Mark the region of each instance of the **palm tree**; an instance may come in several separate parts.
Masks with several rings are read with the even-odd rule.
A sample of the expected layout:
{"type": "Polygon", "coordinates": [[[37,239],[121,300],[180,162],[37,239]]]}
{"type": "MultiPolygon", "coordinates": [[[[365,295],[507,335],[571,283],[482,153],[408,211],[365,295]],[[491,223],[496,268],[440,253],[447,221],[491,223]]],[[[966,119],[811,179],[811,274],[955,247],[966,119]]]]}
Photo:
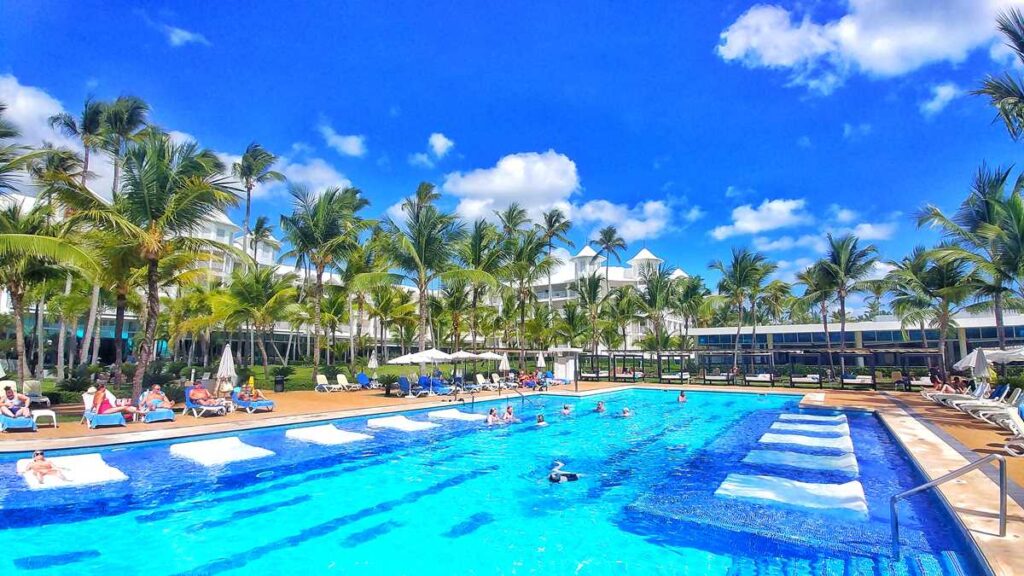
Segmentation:
{"type": "MultiPolygon", "coordinates": [[[[767,287],[764,283],[767,278],[778,269],[776,264],[766,260],[757,267],[756,272],[752,277],[748,295],[750,307],[749,308],[752,327],[751,338],[752,349],[758,349],[756,336],[758,319],[758,307],[768,294],[767,287]]],[[[774,290],[778,290],[778,285],[774,290]]]]}
{"type": "Polygon", "coordinates": [[[440,293],[440,300],[443,312],[451,324],[452,334],[452,350],[457,351],[461,350],[462,334],[462,329],[464,325],[464,319],[472,313],[472,304],[471,291],[466,281],[457,279],[445,284],[440,293]]]}
{"type": "MultiPolygon", "coordinates": [[[[984,163],[976,173],[970,193],[952,217],[947,216],[937,207],[928,204],[918,215],[918,226],[928,225],[940,228],[948,243],[936,249],[935,257],[967,261],[973,268],[980,283],[979,296],[991,302],[1000,349],[1006,348],[1004,324],[1005,301],[1018,277],[1024,252],[1024,247],[1012,240],[1016,232],[1011,225],[1015,217],[1007,212],[1011,202],[1005,191],[1010,172],[1009,168],[990,170],[984,163]]],[[[1019,179],[1011,196],[1019,198],[1014,204],[1019,204],[1021,183],[1019,179]]]]}
{"type": "Polygon", "coordinates": [[[81,143],[83,150],[82,167],[80,183],[85,188],[90,162],[91,153],[99,148],[103,143],[104,127],[104,116],[106,108],[106,104],[88,97],[85,102],[78,119],[66,111],[49,117],[49,123],[52,128],[58,129],[66,136],[78,139],[81,143]]]}
{"type": "MultiPolygon", "coordinates": [[[[1024,84],[1018,75],[1007,72],[1000,76],[988,75],[980,88],[971,93],[987,97],[1013,139],[1017,140],[1024,131],[1024,84]]],[[[1024,14],[1017,8],[1011,8],[997,16],[997,28],[1003,35],[1006,41],[1005,45],[1009,47],[1020,62],[1024,64],[1024,14]]]]}
{"type": "Polygon", "coordinates": [[[641,307],[640,298],[635,287],[627,285],[615,289],[610,294],[603,307],[603,316],[615,329],[619,334],[618,342],[624,349],[628,343],[627,334],[627,329],[641,318],[641,307]]]}
{"type": "Polygon", "coordinates": [[[416,305],[408,291],[389,284],[383,284],[371,288],[368,309],[368,317],[377,319],[379,326],[379,342],[383,343],[383,350],[382,359],[386,362],[388,358],[387,337],[392,326],[403,323],[415,322],[416,305]]]}
{"type": "Polygon", "coordinates": [[[875,255],[877,251],[873,244],[860,248],[858,239],[850,233],[836,238],[827,234],[828,252],[822,262],[823,270],[830,278],[839,304],[840,326],[840,361],[841,371],[845,374],[845,359],[846,341],[845,336],[847,316],[846,309],[846,302],[849,295],[862,289],[861,281],[870,273],[877,259],[875,255]]]}
{"type": "Polygon", "coordinates": [[[87,191],[70,189],[61,198],[75,213],[72,218],[87,221],[103,232],[120,236],[125,246],[132,246],[144,262],[146,300],[144,334],[138,350],[138,364],[133,380],[133,397],[137,397],[141,390],[144,373],[153,356],[160,305],[161,263],[180,254],[201,255],[210,250],[233,252],[233,247],[207,240],[193,237],[190,233],[200,226],[208,214],[235,204],[238,200],[222,177],[223,165],[212,152],[200,149],[193,141],[175,145],[166,134],[153,130],[128,147],[124,157],[124,182],[119,192],[115,194],[111,205],[106,204],[87,191]]]}
{"type": "MultiPolygon", "coordinates": [[[[567,237],[572,225],[563,212],[559,208],[554,208],[542,214],[542,223],[536,225],[542,233],[546,243],[549,257],[551,257],[556,240],[564,243],[571,247],[575,247],[575,244],[567,237]]],[[[552,305],[552,280],[550,270],[548,274],[547,307],[550,312],[552,305]]]]}
{"type": "Polygon", "coordinates": [[[465,238],[456,246],[456,255],[461,264],[465,269],[474,270],[482,276],[490,280],[485,283],[475,282],[471,283],[472,299],[472,310],[470,314],[470,341],[473,348],[477,348],[477,339],[478,313],[480,300],[484,295],[488,285],[497,285],[497,279],[503,269],[507,255],[497,228],[492,224],[483,219],[478,219],[473,224],[465,238]]]}
{"type": "Polygon", "coordinates": [[[503,276],[511,285],[516,294],[518,314],[518,337],[520,352],[519,362],[521,370],[525,368],[526,354],[526,340],[525,329],[527,305],[537,299],[533,287],[559,262],[546,252],[546,240],[535,228],[518,233],[510,243],[508,257],[503,276]]]}
{"type": "Polygon", "coordinates": [[[501,223],[502,229],[506,237],[509,238],[519,233],[529,222],[529,217],[527,211],[518,204],[513,202],[505,210],[495,213],[501,223]]]}
{"type": "Polygon", "coordinates": [[[639,293],[638,303],[642,316],[650,326],[653,337],[654,351],[660,354],[663,343],[670,337],[665,330],[665,315],[671,307],[676,296],[675,285],[671,277],[672,271],[663,264],[659,266],[648,266],[641,270],[641,283],[642,287],[639,293]]]}
{"type": "MultiPolygon", "coordinates": [[[[238,179],[245,191],[245,213],[243,233],[243,246],[249,245],[250,233],[251,201],[253,189],[258,185],[273,182],[282,181],[286,178],[280,173],[271,169],[278,158],[257,143],[253,142],[247,147],[240,160],[234,163],[231,168],[231,174],[238,179]]],[[[255,247],[253,248],[255,262],[255,247]]]]}
{"type": "Polygon", "coordinates": [[[591,352],[596,355],[600,331],[600,323],[601,313],[610,294],[601,289],[601,278],[596,272],[579,279],[574,289],[577,294],[577,300],[581,311],[586,319],[591,352]]]}
{"type": "Polygon", "coordinates": [[[703,279],[699,276],[686,276],[677,280],[676,297],[671,306],[674,312],[683,317],[684,330],[679,344],[685,344],[689,339],[689,329],[707,306],[710,292],[705,286],[703,279]]]}
{"type": "Polygon", "coordinates": [[[555,323],[555,336],[570,346],[577,346],[582,344],[588,331],[588,321],[577,302],[570,301],[561,309],[558,317],[555,323]]]}
{"type": "Polygon", "coordinates": [[[598,249],[594,259],[603,255],[605,258],[605,291],[609,292],[609,279],[610,261],[613,256],[618,261],[620,261],[620,252],[626,250],[627,246],[626,242],[618,233],[616,227],[609,225],[600,230],[597,239],[591,241],[598,249]]]}
{"type": "Polygon", "coordinates": [[[717,260],[712,262],[708,267],[721,273],[722,277],[718,283],[718,293],[724,297],[737,314],[736,322],[737,326],[734,345],[733,370],[737,370],[740,345],[740,333],[743,325],[745,304],[755,287],[764,277],[764,268],[767,263],[766,257],[758,253],[752,252],[745,248],[741,249],[733,248],[731,260],[727,263],[717,260]]]}
{"type": "Polygon", "coordinates": [[[258,267],[257,257],[258,248],[261,243],[264,243],[273,238],[273,226],[269,224],[269,218],[261,214],[256,220],[252,228],[249,232],[250,241],[249,246],[252,250],[253,264],[258,267]]]}
{"type": "Polygon", "coordinates": [[[873,319],[882,314],[884,310],[883,309],[882,301],[884,297],[889,290],[889,283],[884,279],[872,279],[862,282],[864,289],[870,296],[867,301],[867,309],[864,316],[868,319],[873,319]]]}
{"type": "Polygon", "coordinates": [[[822,322],[830,370],[834,375],[833,354],[829,329],[829,304],[835,295],[835,289],[832,278],[826,271],[821,261],[819,261],[800,272],[796,275],[797,283],[803,285],[805,290],[799,301],[808,308],[817,307],[821,322],[822,322]]]}
{"type": "Polygon", "coordinates": [[[146,125],[149,106],[142,99],[132,96],[120,96],[112,103],[106,106],[101,116],[103,121],[102,132],[102,146],[111,157],[114,170],[113,174],[112,195],[116,195],[120,190],[120,180],[123,160],[128,145],[146,125]]]}
{"type": "Polygon", "coordinates": [[[292,246],[291,251],[285,254],[309,263],[314,269],[313,312],[314,348],[313,354],[314,378],[318,371],[320,358],[322,325],[321,304],[323,293],[323,275],[327,269],[337,267],[358,244],[360,234],[373,224],[359,217],[358,212],[370,204],[358,189],[332,187],[316,196],[303,186],[293,185],[290,191],[293,198],[293,212],[291,216],[281,216],[281,227],[292,246]]]}
{"type": "Polygon", "coordinates": [[[26,165],[36,157],[43,153],[39,151],[33,151],[21,145],[7,141],[20,136],[20,132],[12,123],[3,117],[6,107],[4,103],[0,101],[0,194],[5,194],[9,191],[16,190],[17,184],[26,165]]]}
{"type": "Polygon", "coordinates": [[[261,354],[265,380],[269,381],[269,363],[265,342],[268,331],[272,331],[275,323],[293,313],[298,305],[294,302],[297,292],[295,285],[297,277],[292,273],[280,274],[276,266],[247,269],[236,269],[232,274],[231,281],[222,295],[213,301],[214,315],[236,324],[244,322],[250,324],[259,335],[256,341],[261,354]]]}

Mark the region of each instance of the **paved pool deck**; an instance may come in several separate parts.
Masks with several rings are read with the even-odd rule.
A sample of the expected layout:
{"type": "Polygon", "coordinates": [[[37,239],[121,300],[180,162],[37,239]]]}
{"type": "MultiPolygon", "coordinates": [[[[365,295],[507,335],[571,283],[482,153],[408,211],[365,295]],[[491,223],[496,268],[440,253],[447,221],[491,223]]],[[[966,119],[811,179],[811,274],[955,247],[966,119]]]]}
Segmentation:
{"type": "MultiPolygon", "coordinates": [[[[621,389],[637,388],[738,393],[793,394],[802,396],[801,406],[810,408],[873,411],[910,454],[924,476],[933,480],[988,454],[1000,453],[1010,434],[951,409],[938,406],[916,393],[730,386],[631,384],[600,382],[581,382],[577,387],[558,387],[547,393],[571,396],[585,396],[621,389]]],[[[241,411],[218,417],[195,418],[178,414],[174,422],[149,424],[131,423],[125,427],[90,430],[83,424],[64,423],[58,428],[41,427],[37,433],[11,433],[0,436],[0,453],[25,452],[36,449],[83,448],[231,432],[269,426],[294,424],[431,407],[452,407],[452,399],[436,397],[409,399],[387,396],[379,390],[323,393],[308,391],[267,395],[278,403],[275,412],[249,415],[241,411]]],[[[1024,575],[1024,556],[1021,539],[1024,535],[1024,458],[1006,457],[1010,485],[1007,536],[998,537],[998,475],[994,464],[967,474],[937,489],[997,576],[1024,575]]],[[[475,394],[476,402],[509,397],[519,399],[519,392],[475,394]]],[[[461,396],[466,403],[475,397],[461,396]]]]}

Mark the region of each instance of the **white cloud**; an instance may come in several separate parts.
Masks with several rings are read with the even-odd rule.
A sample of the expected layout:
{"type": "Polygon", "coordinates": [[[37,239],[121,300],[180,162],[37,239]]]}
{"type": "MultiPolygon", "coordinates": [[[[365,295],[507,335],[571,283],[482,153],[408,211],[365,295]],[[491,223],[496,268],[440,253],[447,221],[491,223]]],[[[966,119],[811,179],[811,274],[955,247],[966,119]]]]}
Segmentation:
{"type": "Polygon", "coordinates": [[[813,143],[809,136],[804,135],[799,137],[797,141],[797,145],[802,148],[809,148],[813,147],[813,143]]]}
{"type": "Polygon", "coordinates": [[[867,279],[875,280],[884,278],[887,274],[895,268],[895,266],[887,262],[876,260],[873,264],[867,276],[867,279]]]}
{"type": "Polygon", "coordinates": [[[871,134],[873,128],[871,124],[867,123],[852,124],[850,123],[843,123],[843,138],[848,140],[855,139],[871,134]]]}
{"type": "Polygon", "coordinates": [[[446,137],[443,133],[435,132],[430,135],[428,139],[428,143],[435,157],[442,158],[456,145],[454,141],[446,137]]]}
{"type": "Polygon", "coordinates": [[[171,130],[167,132],[167,133],[171,141],[176,144],[180,145],[189,142],[193,142],[198,141],[196,137],[186,132],[175,130],[171,130]]]}
{"type": "Polygon", "coordinates": [[[606,200],[592,200],[572,209],[571,217],[581,223],[596,223],[595,229],[613,224],[627,243],[639,240],[656,238],[669,228],[672,211],[665,201],[658,200],[646,201],[631,207],[625,204],[612,203],[606,200]]]}
{"type": "Polygon", "coordinates": [[[772,274],[773,279],[777,279],[789,283],[794,283],[796,280],[796,274],[804,270],[815,262],[811,259],[802,257],[791,260],[780,260],[776,262],[777,267],[776,271],[772,274]]]}
{"type": "Polygon", "coordinates": [[[287,159],[279,159],[277,170],[285,176],[289,182],[306,185],[311,189],[318,192],[328,187],[335,186],[343,188],[351,186],[352,182],[323,159],[315,157],[301,162],[293,162],[287,159]]]}
{"type": "Polygon", "coordinates": [[[736,61],[748,67],[789,70],[789,85],[805,86],[812,92],[828,94],[841,85],[853,71],[876,77],[898,76],[937,62],[961,63],[976,48],[990,49],[996,42],[995,18],[999,11],[1024,4],[1023,0],[905,0],[898,2],[875,0],[848,0],[845,15],[821,23],[813,21],[809,15],[794,12],[780,6],[759,4],[752,7],[721,33],[717,52],[725,61],[736,61]]]}
{"type": "Polygon", "coordinates": [[[162,25],[161,28],[165,35],[169,43],[173,47],[180,47],[189,44],[198,44],[208,46],[212,45],[205,36],[199,33],[189,31],[178,27],[167,25],[162,25]]]}
{"type": "Polygon", "coordinates": [[[730,198],[738,198],[746,196],[755,191],[749,188],[744,188],[732,185],[729,185],[724,193],[725,197],[730,198]]]}
{"type": "Polygon", "coordinates": [[[408,162],[411,165],[426,168],[434,168],[434,162],[427,153],[422,152],[418,152],[409,155],[408,162]]]}
{"type": "Polygon", "coordinates": [[[832,204],[829,208],[829,213],[834,220],[839,223],[849,223],[855,220],[858,214],[854,210],[843,207],[837,204],[832,204]]]}
{"type": "MultiPolygon", "coordinates": [[[[14,75],[0,75],[0,101],[8,105],[4,117],[17,126],[22,135],[16,140],[24,145],[39,146],[44,142],[82,152],[80,142],[76,139],[70,138],[51,128],[48,121],[50,116],[67,111],[76,116],[79,110],[66,110],[62,103],[40,88],[21,84],[14,75]]],[[[113,180],[113,172],[111,164],[103,153],[95,153],[91,156],[89,170],[93,175],[88,186],[97,193],[109,198],[113,180]]],[[[36,193],[26,179],[19,188],[24,193],[32,194],[36,193]]]]}
{"type": "Polygon", "coordinates": [[[703,210],[698,206],[693,206],[683,214],[683,219],[690,223],[696,222],[706,216],[707,212],[703,210]]]}
{"type": "Polygon", "coordinates": [[[390,218],[393,222],[401,222],[406,218],[402,209],[402,205],[405,200],[403,199],[389,206],[385,212],[386,216],[390,218]]]}
{"type": "Polygon", "coordinates": [[[931,96],[926,100],[920,103],[919,108],[922,114],[927,117],[934,116],[943,110],[955,99],[964,95],[965,91],[951,81],[931,86],[931,96]]]}
{"type": "Polygon", "coordinates": [[[340,154],[347,156],[361,157],[366,153],[365,140],[365,136],[361,135],[346,135],[337,133],[328,123],[323,122],[316,127],[321,134],[326,144],[340,154]]]}
{"type": "Polygon", "coordinates": [[[579,190],[579,179],[575,163],[568,157],[552,150],[543,153],[531,152],[510,154],[500,158],[494,167],[477,169],[465,173],[458,171],[446,174],[442,190],[459,198],[458,212],[467,218],[490,217],[492,212],[516,202],[530,210],[539,211],[568,201],[570,197],[579,190]]]}
{"type": "Polygon", "coordinates": [[[761,236],[758,236],[753,239],[753,245],[756,250],[768,252],[773,251],[786,251],[798,248],[810,249],[817,253],[824,253],[827,249],[825,238],[821,235],[808,234],[797,237],[787,235],[773,239],[761,236]]]}
{"type": "Polygon", "coordinates": [[[750,204],[741,205],[732,210],[732,225],[717,226],[710,233],[715,239],[722,240],[733,236],[745,234],[755,234],[781,228],[810,223],[814,219],[804,210],[806,202],[804,199],[765,199],[756,209],[750,204]]]}
{"type": "Polygon", "coordinates": [[[887,222],[885,223],[861,223],[856,225],[850,232],[862,240],[886,240],[890,239],[897,229],[897,222],[887,222]]]}

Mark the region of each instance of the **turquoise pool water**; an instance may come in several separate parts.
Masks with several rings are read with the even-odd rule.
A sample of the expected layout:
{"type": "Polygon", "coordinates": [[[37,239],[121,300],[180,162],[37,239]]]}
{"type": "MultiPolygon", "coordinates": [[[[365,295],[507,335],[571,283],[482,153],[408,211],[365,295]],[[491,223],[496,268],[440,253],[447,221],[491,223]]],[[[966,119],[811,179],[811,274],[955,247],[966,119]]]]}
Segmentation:
{"type": "MultiPolygon", "coordinates": [[[[14,472],[14,457],[0,459],[0,547],[0,574],[82,574],[520,574],[897,575],[985,574],[949,515],[933,496],[920,496],[903,505],[902,559],[896,560],[889,547],[888,496],[922,481],[913,466],[872,414],[846,413],[847,436],[832,424],[781,416],[800,413],[797,396],[691,392],[687,403],[677,404],[674,392],[632,390],[579,399],[547,396],[510,400],[524,422],[489,429],[478,423],[445,420],[429,431],[368,430],[365,418],[334,421],[340,429],[371,434],[372,439],[336,446],[322,446],[288,438],[283,427],[230,435],[274,454],[224,465],[207,466],[172,455],[169,441],[100,451],[106,463],[127,475],[127,480],[81,488],[30,490],[14,472]],[[799,481],[826,498],[810,508],[812,497],[799,490],[785,502],[720,493],[730,475],[763,478],[757,482],[799,481]],[[545,477],[554,459],[584,476],[577,482],[551,485],[545,477]],[[828,499],[834,485],[862,485],[864,512],[858,498],[828,499]],[[790,454],[788,464],[748,456],[766,450],[790,454]],[[765,433],[780,433],[799,444],[758,442],[765,433]],[[841,445],[848,436],[857,468],[852,472],[841,445]],[[791,466],[792,462],[829,463],[814,470],[791,466]],[[542,411],[551,425],[540,429],[531,422],[542,411]],[[636,411],[632,419],[615,416],[626,405],[636,411]],[[598,399],[607,403],[609,413],[592,412],[598,399]],[[564,402],[575,408],[570,418],[558,414],[564,402]]],[[[480,414],[503,401],[454,406],[480,414]]],[[[426,412],[411,412],[410,419],[427,421],[426,412]]],[[[839,413],[803,412],[818,417],[839,413]]]]}

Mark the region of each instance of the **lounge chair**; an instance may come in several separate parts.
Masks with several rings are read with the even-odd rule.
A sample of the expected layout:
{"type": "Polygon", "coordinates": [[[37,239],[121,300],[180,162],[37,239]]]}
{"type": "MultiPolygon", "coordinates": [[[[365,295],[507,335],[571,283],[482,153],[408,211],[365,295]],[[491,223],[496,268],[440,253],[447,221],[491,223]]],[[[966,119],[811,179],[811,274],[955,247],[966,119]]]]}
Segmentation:
{"type": "Polygon", "coordinates": [[[347,391],[356,391],[360,389],[360,386],[357,384],[353,384],[349,382],[344,374],[338,373],[336,377],[337,382],[341,389],[347,391]]]}
{"type": "Polygon", "coordinates": [[[232,401],[238,409],[244,410],[248,413],[251,414],[257,411],[263,411],[272,412],[276,406],[273,400],[241,400],[238,395],[238,390],[236,389],[232,391],[231,398],[232,401]]]}
{"type": "Polygon", "coordinates": [[[344,390],[340,383],[330,384],[325,374],[317,374],[316,379],[316,384],[314,390],[318,392],[332,392],[344,390]]]}
{"type": "Polygon", "coordinates": [[[767,383],[773,387],[774,385],[774,375],[770,373],[760,373],[755,375],[750,375],[744,374],[744,380],[745,384],[762,384],[767,383]]]}
{"type": "Polygon", "coordinates": [[[729,374],[713,374],[709,375],[705,373],[703,379],[705,383],[722,383],[729,384],[733,382],[733,376],[729,374]]]}
{"type": "Polygon", "coordinates": [[[791,376],[790,381],[791,387],[797,384],[815,384],[820,387],[822,383],[821,376],[820,374],[809,374],[801,376],[791,376]]]}
{"type": "Polygon", "coordinates": [[[1016,410],[1009,411],[1007,425],[1008,429],[1014,434],[1014,438],[1009,441],[1005,444],[1004,449],[1009,455],[1016,457],[1024,456],[1024,420],[1021,413],[1024,408],[1019,408],[1016,410]]]}
{"type": "Polygon", "coordinates": [[[430,383],[431,389],[434,394],[443,395],[448,395],[452,394],[456,391],[455,387],[451,386],[441,378],[431,378],[430,383]]]}
{"type": "Polygon", "coordinates": [[[135,414],[136,418],[141,415],[144,423],[151,423],[165,421],[174,421],[174,413],[172,409],[168,408],[156,408],[149,411],[143,401],[147,393],[143,392],[138,399],[139,412],[135,414]]]}
{"type": "Polygon", "coordinates": [[[194,417],[198,418],[207,414],[218,415],[224,415],[227,411],[227,407],[223,405],[216,405],[210,406],[198,404],[193,402],[189,395],[189,389],[186,389],[185,395],[184,406],[182,412],[183,416],[191,411],[194,417]]]}
{"type": "Polygon", "coordinates": [[[364,372],[359,372],[355,376],[360,388],[365,390],[374,388],[373,382],[370,379],[364,372]]]}
{"type": "Polygon", "coordinates": [[[1002,384],[992,389],[990,394],[980,399],[951,399],[943,403],[958,410],[963,411],[972,406],[983,406],[1001,405],[1008,394],[1010,388],[1008,384],[1002,384]]]}
{"type": "Polygon", "coordinates": [[[875,386],[875,378],[871,375],[853,375],[849,376],[845,376],[841,378],[841,387],[845,387],[846,385],[859,386],[875,386]]]}
{"type": "Polygon", "coordinates": [[[491,391],[497,391],[498,389],[497,385],[485,378],[484,374],[476,373],[476,383],[481,389],[491,391]]]}
{"type": "Polygon", "coordinates": [[[406,376],[400,376],[398,380],[399,389],[403,396],[411,396],[420,397],[429,395],[429,391],[418,387],[414,389],[406,376]]]}
{"type": "Polygon", "coordinates": [[[937,403],[942,404],[944,400],[981,400],[988,391],[990,386],[986,383],[978,383],[970,393],[946,393],[921,390],[922,396],[937,403]]]}
{"type": "Polygon", "coordinates": [[[958,408],[962,411],[978,419],[983,419],[981,415],[988,412],[1004,410],[1011,407],[1019,406],[1023,390],[1019,388],[1015,388],[1009,395],[1003,395],[1002,399],[995,401],[979,401],[975,403],[967,403],[961,404],[958,408]]]}
{"type": "Polygon", "coordinates": [[[1016,389],[1014,394],[1008,399],[1005,406],[984,408],[973,411],[971,415],[979,419],[999,427],[1007,428],[1010,412],[1016,412],[1024,402],[1024,394],[1019,394],[1020,389],[1016,389]]]}
{"type": "MultiPolygon", "coordinates": [[[[51,405],[51,402],[49,398],[43,395],[40,381],[36,380],[25,380],[23,385],[22,392],[25,395],[29,397],[29,404],[40,404],[45,405],[48,409],[51,405]]],[[[6,382],[0,382],[0,389],[7,385],[6,382]]]]}
{"type": "MultiPolygon", "coordinates": [[[[98,414],[93,410],[94,394],[84,393],[82,398],[85,408],[81,422],[86,422],[89,428],[96,428],[100,426],[125,426],[126,422],[123,414],[119,412],[108,414],[98,414]]],[[[106,392],[108,400],[113,404],[116,400],[113,394],[108,390],[106,392]]]]}
{"type": "Polygon", "coordinates": [[[0,415],[0,432],[7,432],[13,430],[19,430],[36,431],[37,427],[34,419],[32,416],[12,418],[4,415],[0,415]]]}

